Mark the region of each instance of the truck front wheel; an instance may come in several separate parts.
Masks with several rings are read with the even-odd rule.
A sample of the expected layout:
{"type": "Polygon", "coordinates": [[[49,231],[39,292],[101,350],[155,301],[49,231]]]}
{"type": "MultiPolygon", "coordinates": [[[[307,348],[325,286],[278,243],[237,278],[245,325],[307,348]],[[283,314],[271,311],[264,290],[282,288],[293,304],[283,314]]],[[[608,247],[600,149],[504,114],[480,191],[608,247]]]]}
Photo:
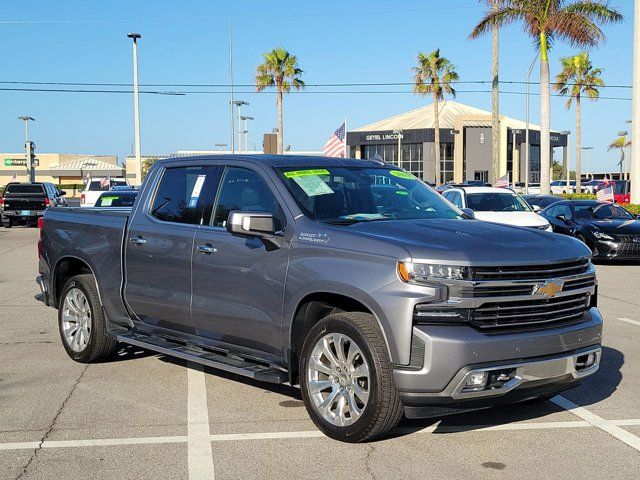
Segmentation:
{"type": "Polygon", "coordinates": [[[403,408],[393,378],[392,366],[383,337],[373,316],[367,313],[351,312],[330,315],[314,325],[305,340],[302,350],[300,368],[300,386],[306,408],[317,427],[329,437],[346,442],[362,442],[384,435],[397,425],[403,414],[403,408]]]}
{"type": "Polygon", "coordinates": [[[104,316],[102,310],[94,277],[88,274],[74,276],[67,281],[62,291],[58,312],[59,330],[63,345],[68,355],[74,360],[81,363],[90,363],[102,360],[112,354],[116,347],[117,342],[106,334],[104,316]]]}

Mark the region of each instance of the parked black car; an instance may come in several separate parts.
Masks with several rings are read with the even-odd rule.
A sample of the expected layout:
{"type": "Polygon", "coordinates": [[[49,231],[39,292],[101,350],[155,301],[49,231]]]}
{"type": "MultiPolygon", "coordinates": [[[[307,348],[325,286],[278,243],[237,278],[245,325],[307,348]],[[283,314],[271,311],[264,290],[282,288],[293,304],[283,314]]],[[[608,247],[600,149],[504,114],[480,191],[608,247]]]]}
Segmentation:
{"type": "Polygon", "coordinates": [[[563,198],[551,195],[523,195],[523,198],[532,206],[537,206],[543,209],[554,203],[561,201],[563,198]]]}
{"type": "Polygon", "coordinates": [[[554,232],[574,236],[583,242],[592,249],[594,258],[609,259],[623,259],[640,260],[640,220],[623,208],[615,204],[587,200],[581,201],[563,201],[557,202],[544,209],[541,213],[551,224],[554,232]]]}
{"type": "Polygon", "coordinates": [[[5,228],[11,228],[14,224],[21,223],[28,223],[36,221],[38,217],[42,216],[45,210],[50,207],[59,206],[67,206],[67,202],[64,196],[67,192],[59,190],[57,186],[49,182],[25,183],[12,182],[6,185],[3,197],[0,201],[0,210],[2,222],[5,228]]]}

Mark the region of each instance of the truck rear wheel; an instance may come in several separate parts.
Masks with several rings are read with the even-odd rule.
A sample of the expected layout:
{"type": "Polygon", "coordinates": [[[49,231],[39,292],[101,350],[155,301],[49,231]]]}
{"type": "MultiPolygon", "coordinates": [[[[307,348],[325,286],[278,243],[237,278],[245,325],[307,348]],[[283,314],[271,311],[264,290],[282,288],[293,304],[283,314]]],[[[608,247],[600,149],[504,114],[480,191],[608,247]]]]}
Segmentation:
{"type": "Polygon", "coordinates": [[[300,373],[300,386],[307,411],[318,428],[329,437],[346,442],[362,442],[384,435],[397,425],[403,414],[403,408],[393,378],[392,366],[383,336],[373,315],[361,312],[331,314],[313,326],[306,339],[301,352],[300,373]]]}
{"type": "Polygon", "coordinates": [[[62,291],[58,312],[59,331],[63,345],[68,355],[74,360],[81,363],[90,363],[102,360],[112,354],[116,347],[117,342],[106,334],[105,323],[97,289],[93,275],[85,274],[75,276],[67,281],[62,291]]]}

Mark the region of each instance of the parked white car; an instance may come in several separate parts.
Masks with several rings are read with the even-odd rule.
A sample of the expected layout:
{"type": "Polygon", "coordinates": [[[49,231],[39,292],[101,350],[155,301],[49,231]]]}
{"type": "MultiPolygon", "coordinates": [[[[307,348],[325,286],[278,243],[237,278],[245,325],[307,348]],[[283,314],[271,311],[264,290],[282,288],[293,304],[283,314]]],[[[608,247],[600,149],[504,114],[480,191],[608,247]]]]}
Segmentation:
{"type": "Polygon", "coordinates": [[[120,178],[112,177],[114,178],[89,179],[86,184],[84,189],[81,194],[81,200],[80,207],[93,207],[102,193],[116,187],[129,186],[128,181],[124,178],[120,178]]]}
{"type": "Polygon", "coordinates": [[[547,220],[536,212],[541,209],[529,205],[522,197],[510,189],[490,187],[462,187],[447,189],[443,194],[445,198],[460,208],[473,210],[475,218],[485,221],[515,226],[530,227],[551,232],[552,228],[547,220]]]}
{"type": "Polygon", "coordinates": [[[551,193],[555,195],[575,193],[576,185],[576,180],[569,180],[569,187],[567,187],[567,180],[554,180],[550,185],[551,193]]]}
{"type": "Polygon", "coordinates": [[[533,195],[540,194],[541,190],[540,183],[529,183],[527,189],[526,194],[533,195]]]}

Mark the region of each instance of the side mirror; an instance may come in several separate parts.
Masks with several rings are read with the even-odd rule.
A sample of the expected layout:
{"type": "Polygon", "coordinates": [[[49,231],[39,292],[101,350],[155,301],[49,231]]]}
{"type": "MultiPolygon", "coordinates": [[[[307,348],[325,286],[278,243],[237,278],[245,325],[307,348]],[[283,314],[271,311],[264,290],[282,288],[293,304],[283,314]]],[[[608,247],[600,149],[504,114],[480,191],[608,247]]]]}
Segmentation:
{"type": "Polygon", "coordinates": [[[60,192],[59,190],[59,194],[60,196],[64,196],[68,193],[66,191],[62,190],[60,192]]]}
{"type": "Polygon", "coordinates": [[[282,247],[282,237],[276,235],[276,218],[270,213],[265,212],[233,211],[229,213],[226,225],[227,231],[232,235],[244,238],[260,238],[268,251],[282,247]]]}
{"type": "Polygon", "coordinates": [[[532,208],[533,212],[538,213],[542,210],[540,206],[538,205],[532,205],[532,208]]]}
{"type": "Polygon", "coordinates": [[[565,223],[566,224],[570,223],[569,222],[567,218],[564,214],[559,214],[561,215],[557,215],[556,218],[557,219],[565,223]]]}
{"type": "Polygon", "coordinates": [[[468,208],[461,208],[460,210],[462,211],[464,215],[470,219],[475,219],[475,215],[473,210],[468,208]]]}

